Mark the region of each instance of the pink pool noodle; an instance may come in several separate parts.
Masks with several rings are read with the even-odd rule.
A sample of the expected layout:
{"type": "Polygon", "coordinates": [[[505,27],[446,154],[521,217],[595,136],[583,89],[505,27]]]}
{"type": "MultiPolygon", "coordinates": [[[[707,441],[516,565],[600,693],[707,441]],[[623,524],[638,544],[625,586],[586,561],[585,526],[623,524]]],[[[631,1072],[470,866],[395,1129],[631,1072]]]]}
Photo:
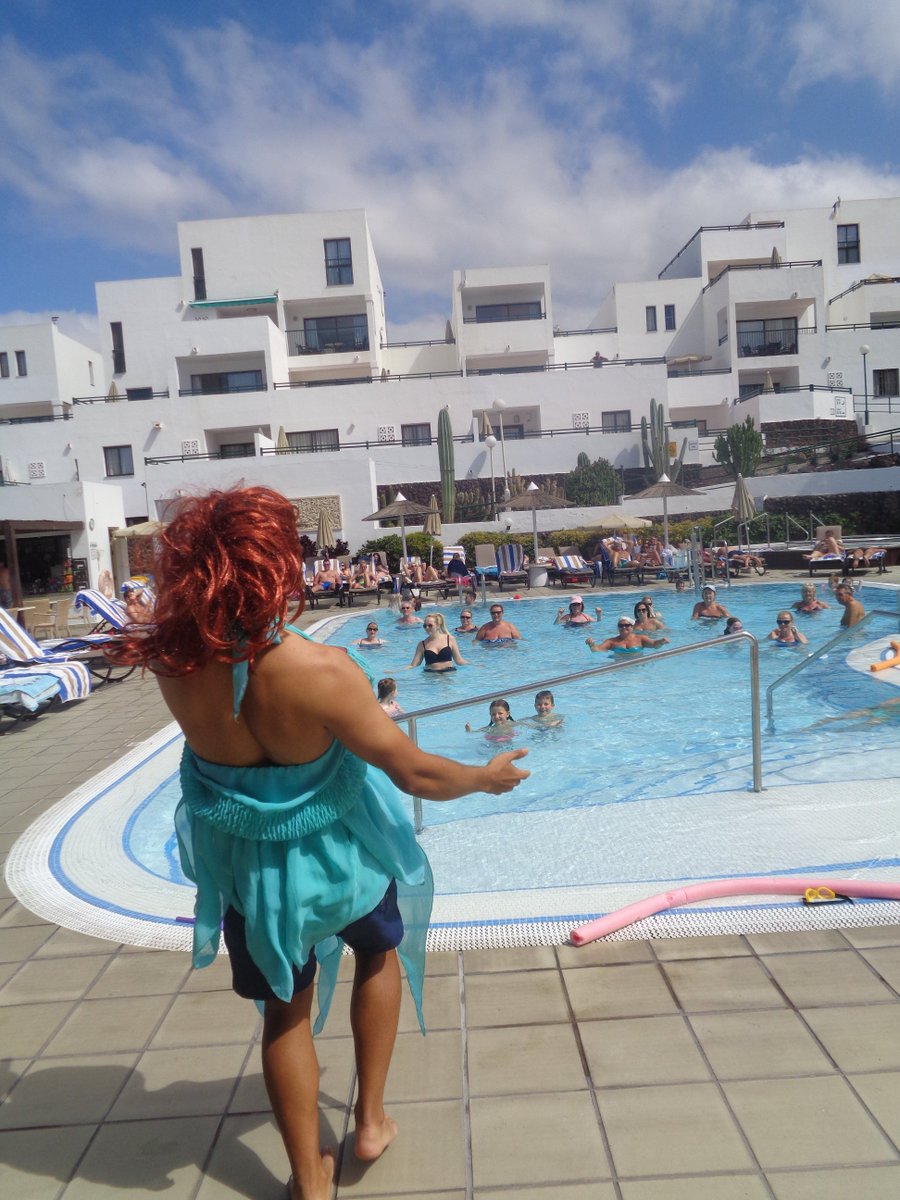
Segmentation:
{"type": "Polygon", "coordinates": [[[869,898],[900,900],[900,883],[883,883],[848,879],[826,880],[819,878],[799,879],[795,877],[750,877],[699,883],[661,893],[627,906],[572,930],[570,940],[575,945],[583,945],[657,913],[695,901],[752,894],[787,895],[802,895],[810,888],[827,888],[839,895],[869,898]]]}

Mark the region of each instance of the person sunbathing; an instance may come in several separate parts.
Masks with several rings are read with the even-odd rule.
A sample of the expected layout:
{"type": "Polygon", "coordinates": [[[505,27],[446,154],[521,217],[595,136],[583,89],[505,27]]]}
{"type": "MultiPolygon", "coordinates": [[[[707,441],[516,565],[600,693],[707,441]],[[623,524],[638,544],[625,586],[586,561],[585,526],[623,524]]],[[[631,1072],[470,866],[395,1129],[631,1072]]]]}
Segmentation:
{"type": "Polygon", "coordinates": [[[316,572],[314,576],[311,590],[315,593],[337,592],[341,589],[342,580],[339,572],[329,558],[324,558],[320,567],[316,572]]]}
{"type": "Polygon", "coordinates": [[[669,642],[669,638],[654,639],[643,633],[635,632],[633,618],[626,616],[621,616],[617,624],[617,634],[597,644],[590,636],[585,640],[592,652],[612,651],[620,653],[638,651],[648,647],[657,648],[669,642]]]}
{"type": "Polygon", "coordinates": [[[834,529],[825,529],[821,537],[815,544],[811,552],[802,556],[807,560],[812,562],[825,557],[843,557],[845,553],[845,546],[838,540],[834,529]]]}

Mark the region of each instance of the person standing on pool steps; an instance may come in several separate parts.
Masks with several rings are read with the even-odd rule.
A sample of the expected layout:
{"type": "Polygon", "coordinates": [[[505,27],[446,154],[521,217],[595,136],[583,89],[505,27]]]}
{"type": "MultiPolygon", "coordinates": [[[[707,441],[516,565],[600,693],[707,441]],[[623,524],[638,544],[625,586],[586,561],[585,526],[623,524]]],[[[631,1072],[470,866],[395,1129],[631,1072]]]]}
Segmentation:
{"type": "Polygon", "coordinates": [[[183,869],[196,886],[193,962],[199,968],[215,961],[222,927],[231,958],[234,990],[263,1005],[262,1058],[266,1086],[291,1165],[291,1200],[325,1200],[331,1193],[334,1158],[319,1146],[317,1061],[311,1031],[312,985],[319,963],[319,1031],[327,1014],[344,940],[357,953],[351,1012],[359,1085],[356,1106],[356,1156],[367,1162],[378,1157],[398,1133],[383,1108],[383,1093],[397,1029],[400,1000],[399,951],[420,1016],[425,943],[432,893],[431,872],[396,788],[439,801],[479,791],[497,795],[512,790],[529,774],[515,765],[526,750],[502,752],[483,766],[469,766],[422,752],[379,707],[366,677],[342,649],[312,642],[287,623],[291,596],[302,594],[302,560],[294,506],[268,488],[250,487],[187,499],[160,538],[155,573],[160,587],[154,626],[125,635],[112,653],[116,661],[141,664],[154,672],[167,705],[186,736],[176,826],[183,869]]]}

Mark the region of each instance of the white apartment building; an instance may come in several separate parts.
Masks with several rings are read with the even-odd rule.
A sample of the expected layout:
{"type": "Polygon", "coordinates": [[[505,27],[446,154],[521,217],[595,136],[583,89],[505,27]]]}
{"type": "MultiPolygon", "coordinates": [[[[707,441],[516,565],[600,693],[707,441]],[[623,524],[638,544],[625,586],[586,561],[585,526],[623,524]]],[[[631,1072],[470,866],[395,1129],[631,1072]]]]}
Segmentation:
{"type": "Polygon", "coordinates": [[[0,328],[0,472],[0,533],[20,539],[22,565],[69,550],[94,584],[102,568],[121,567],[110,548],[109,527],[163,515],[170,500],[186,492],[243,481],[270,485],[297,499],[310,531],[323,503],[353,549],[376,532],[361,519],[377,507],[376,487],[439,479],[436,440],[438,411],[448,406],[454,431],[457,480],[484,479],[502,467],[483,442],[483,413],[504,437],[506,465],[521,475],[570,471],[580,451],[624,469],[641,467],[640,424],[654,398],[664,405],[688,464],[708,464],[715,434],[751,414],[764,431],[791,422],[854,420],[872,434],[892,426],[900,401],[900,199],[837,202],[829,209],[752,213],[736,225],[699,229],[653,281],[615,284],[588,330],[561,330],[554,320],[548,267],[469,268],[454,272],[447,327],[427,344],[388,341],[384,289],[363,210],[185,222],[178,226],[180,273],[175,277],[96,284],[101,353],[63,336],[54,325],[0,328]]]}

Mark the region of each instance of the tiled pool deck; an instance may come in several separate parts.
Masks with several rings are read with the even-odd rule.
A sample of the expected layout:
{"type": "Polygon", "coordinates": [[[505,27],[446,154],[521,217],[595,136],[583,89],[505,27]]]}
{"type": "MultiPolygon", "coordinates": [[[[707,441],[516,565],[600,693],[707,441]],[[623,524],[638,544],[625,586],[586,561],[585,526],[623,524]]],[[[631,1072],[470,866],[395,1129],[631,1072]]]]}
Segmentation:
{"type": "MultiPolygon", "coordinates": [[[[382,1160],[362,1172],[352,1156],[353,1072],[345,980],[321,1040],[323,1136],[342,1148],[336,1196],[439,1200],[516,1196],[529,1200],[891,1200],[900,1195],[900,926],[802,934],[772,934],[430,955],[425,1007],[431,1033],[423,1042],[406,1001],[387,1095],[402,1132],[382,1160]]],[[[256,1008],[230,993],[226,961],[192,974],[185,955],[136,949],[61,930],[24,910],[0,881],[0,1195],[18,1200],[94,1200],[111,1195],[282,1200],[287,1167],[261,1084],[256,1008]]],[[[0,858],[37,815],[169,721],[152,681],[132,678],[0,739],[0,858]]]]}

